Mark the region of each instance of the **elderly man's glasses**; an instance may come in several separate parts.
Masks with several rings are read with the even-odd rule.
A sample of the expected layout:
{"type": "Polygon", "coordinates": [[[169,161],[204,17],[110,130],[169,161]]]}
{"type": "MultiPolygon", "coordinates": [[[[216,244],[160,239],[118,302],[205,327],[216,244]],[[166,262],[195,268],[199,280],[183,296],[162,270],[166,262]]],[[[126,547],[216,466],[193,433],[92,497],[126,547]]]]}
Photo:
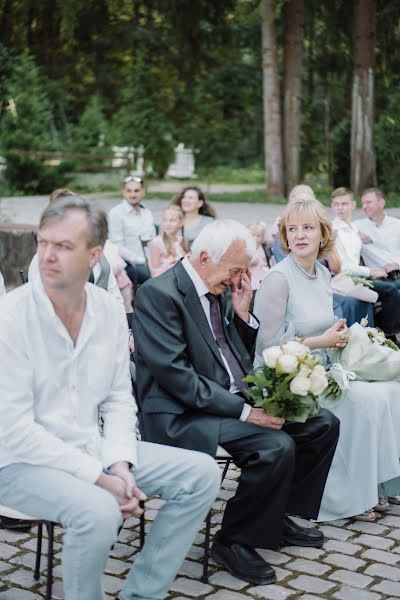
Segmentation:
{"type": "Polygon", "coordinates": [[[126,184],[130,182],[134,182],[139,183],[143,185],[143,180],[141,177],[137,176],[128,176],[124,178],[124,183],[126,184]]]}

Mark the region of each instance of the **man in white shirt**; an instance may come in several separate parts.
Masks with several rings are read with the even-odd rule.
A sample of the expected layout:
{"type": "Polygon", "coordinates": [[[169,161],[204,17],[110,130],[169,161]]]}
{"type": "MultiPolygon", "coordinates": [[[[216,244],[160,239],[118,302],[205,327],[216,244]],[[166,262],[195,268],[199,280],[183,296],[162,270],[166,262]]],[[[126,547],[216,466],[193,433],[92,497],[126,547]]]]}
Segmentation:
{"type": "Polygon", "coordinates": [[[141,204],[145,193],[143,178],[132,176],[127,176],[124,181],[122,192],[124,199],[120,204],[111,209],[108,215],[110,240],[118,246],[119,254],[127,263],[126,272],[134,285],[134,289],[150,277],[141,241],[149,241],[156,236],[152,212],[141,204]]]}
{"type": "Polygon", "coordinates": [[[385,198],[381,190],[377,188],[369,188],[362,193],[361,198],[362,207],[367,218],[355,221],[355,225],[360,232],[362,243],[361,253],[365,266],[373,272],[380,272],[379,278],[374,283],[374,289],[378,292],[381,299],[384,303],[382,315],[378,315],[377,322],[388,335],[400,332],[400,230],[400,220],[385,214],[385,198]]]}
{"type": "Polygon", "coordinates": [[[357,226],[364,237],[365,241],[362,248],[362,256],[366,266],[377,267],[383,268],[389,274],[400,269],[400,220],[385,214],[385,197],[381,190],[377,188],[369,188],[362,193],[361,198],[362,207],[367,218],[356,221],[357,226]]]}
{"type": "Polygon", "coordinates": [[[101,252],[101,241],[107,234],[106,214],[81,199],[73,196],[59,199],[45,210],[41,218],[38,234],[38,256],[40,277],[4,296],[0,302],[0,350],[2,361],[0,376],[0,503],[38,518],[60,523],[65,529],[62,558],[65,600],[104,600],[102,576],[111,545],[115,542],[123,518],[140,514],[139,502],[146,494],[159,495],[166,501],[147,536],[145,546],[136,558],[120,596],[120,600],[163,599],[219,489],[220,471],[214,460],[203,454],[136,441],[136,406],[132,393],[129,373],[128,332],[124,310],[105,291],[87,282],[88,273],[97,261],[101,252]],[[99,416],[103,421],[102,432],[99,428],[99,416]]]}

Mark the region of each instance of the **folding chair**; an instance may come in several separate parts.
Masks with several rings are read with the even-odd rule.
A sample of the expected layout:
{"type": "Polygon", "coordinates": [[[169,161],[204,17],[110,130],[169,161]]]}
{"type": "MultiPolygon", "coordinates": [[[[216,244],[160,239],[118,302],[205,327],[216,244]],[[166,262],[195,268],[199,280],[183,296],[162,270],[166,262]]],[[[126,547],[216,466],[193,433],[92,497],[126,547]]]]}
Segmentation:
{"type": "Polygon", "coordinates": [[[54,528],[56,524],[50,521],[38,519],[32,516],[21,513],[4,505],[0,505],[0,516],[20,520],[24,520],[38,525],[38,531],[36,549],[36,554],[35,567],[33,576],[35,580],[39,580],[40,574],[41,559],[43,535],[43,526],[46,526],[48,533],[47,566],[46,589],[45,600],[52,600],[53,570],[54,548],[54,528]]]}

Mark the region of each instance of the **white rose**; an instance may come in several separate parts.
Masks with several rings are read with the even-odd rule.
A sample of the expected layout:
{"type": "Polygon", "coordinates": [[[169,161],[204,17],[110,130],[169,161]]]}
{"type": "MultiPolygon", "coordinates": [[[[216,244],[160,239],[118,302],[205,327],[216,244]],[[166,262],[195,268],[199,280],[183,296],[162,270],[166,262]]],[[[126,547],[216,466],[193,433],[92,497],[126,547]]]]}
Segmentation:
{"type": "Polygon", "coordinates": [[[282,355],[282,351],[280,347],[278,346],[274,346],[265,349],[262,354],[263,359],[266,365],[271,368],[275,368],[278,358],[282,355]]]}
{"type": "Polygon", "coordinates": [[[290,383],[290,391],[294,394],[302,396],[306,396],[310,388],[310,379],[300,375],[296,375],[290,383]]]}
{"type": "Polygon", "coordinates": [[[312,371],[313,370],[309,367],[303,364],[300,365],[299,374],[300,376],[309,377],[312,371]]]}
{"type": "Polygon", "coordinates": [[[324,370],[324,374],[315,373],[313,372],[310,377],[310,386],[309,391],[313,394],[317,396],[321,394],[324,391],[328,384],[328,381],[324,370]]]}
{"type": "Polygon", "coordinates": [[[293,355],[299,357],[303,358],[304,357],[310,352],[309,348],[305,345],[299,342],[295,341],[290,341],[283,345],[282,349],[285,353],[293,355]]]}
{"type": "Polygon", "coordinates": [[[315,365],[312,370],[312,375],[315,376],[324,377],[326,376],[326,372],[324,367],[320,364],[315,365]]]}
{"type": "Polygon", "coordinates": [[[276,365],[277,370],[284,373],[291,373],[298,368],[298,360],[295,356],[288,354],[282,354],[278,359],[276,365]]]}

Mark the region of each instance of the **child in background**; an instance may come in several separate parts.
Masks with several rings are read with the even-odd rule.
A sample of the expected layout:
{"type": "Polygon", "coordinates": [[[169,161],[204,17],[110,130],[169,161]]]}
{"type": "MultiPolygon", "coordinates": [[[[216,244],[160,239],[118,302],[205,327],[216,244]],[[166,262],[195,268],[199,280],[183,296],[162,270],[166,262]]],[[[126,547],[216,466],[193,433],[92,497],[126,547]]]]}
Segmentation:
{"type": "Polygon", "coordinates": [[[152,277],[159,275],[175,265],[178,260],[186,255],[188,251],[188,247],[187,243],[179,232],[182,229],[184,216],[182,211],[177,205],[171,205],[164,210],[160,227],[160,234],[148,243],[147,247],[149,252],[149,266],[152,277]]]}
{"type": "Polygon", "coordinates": [[[266,227],[264,223],[260,222],[258,223],[249,225],[248,227],[256,241],[256,252],[250,264],[250,269],[252,287],[253,291],[257,290],[260,286],[261,282],[269,269],[268,266],[266,257],[263,246],[266,241],[266,227]]]}

